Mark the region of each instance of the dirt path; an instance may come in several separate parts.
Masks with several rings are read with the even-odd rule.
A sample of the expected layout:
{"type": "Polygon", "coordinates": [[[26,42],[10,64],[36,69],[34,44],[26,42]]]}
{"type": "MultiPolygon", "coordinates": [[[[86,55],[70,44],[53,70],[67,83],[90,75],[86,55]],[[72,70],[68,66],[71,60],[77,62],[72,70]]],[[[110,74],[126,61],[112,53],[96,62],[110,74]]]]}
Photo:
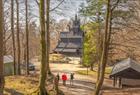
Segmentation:
{"type": "MultiPolygon", "coordinates": [[[[88,75],[83,75],[75,74],[74,86],[70,86],[69,84],[71,83],[68,81],[67,82],[67,86],[63,86],[62,83],[62,81],[60,81],[59,85],[60,89],[64,92],[65,95],[93,95],[93,93],[95,86],[96,77],[86,76],[88,75]]],[[[104,83],[103,87],[101,91],[102,95],[140,95],[140,88],[126,88],[122,89],[112,87],[113,81],[111,80],[107,77],[105,77],[104,83]]],[[[67,73],[68,76],[68,78],[71,72],[75,72],[79,70],[86,70],[86,68],[82,68],[79,64],[52,64],[54,63],[50,64],[51,70],[54,74],[60,73],[58,74],[62,75],[63,73],[67,73]]],[[[39,67],[39,63],[40,64],[39,62],[36,67],[39,67]]]]}
{"type": "MultiPolygon", "coordinates": [[[[64,95],[93,95],[91,94],[94,90],[95,84],[93,81],[94,79],[90,77],[85,75],[85,76],[83,75],[75,74],[74,78],[75,76],[74,85],[72,86],[70,86],[70,83],[71,82],[67,81],[67,85],[65,86],[62,85],[62,81],[61,80],[59,86],[61,90],[66,94],[64,95]]],[[[76,64],[51,64],[50,67],[51,65],[51,69],[55,75],[56,74],[59,73],[60,75],[60,76],[64,73],[66,73],[68,76],[68,80],[69,78],[69,76],[71,72],[74,72],[78,70],[83,70],[86,68],[81,68],[80,65],[76,64]]]]}

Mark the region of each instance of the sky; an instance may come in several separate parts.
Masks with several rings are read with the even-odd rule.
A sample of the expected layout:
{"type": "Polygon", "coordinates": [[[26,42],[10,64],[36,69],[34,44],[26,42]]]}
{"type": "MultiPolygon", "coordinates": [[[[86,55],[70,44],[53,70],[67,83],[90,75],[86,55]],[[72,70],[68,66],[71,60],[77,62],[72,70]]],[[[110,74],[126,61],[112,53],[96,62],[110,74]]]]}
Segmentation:
{"type": "MultiPolygon", "coordinates": [[[[56,19],[54,20],[58,21],[62,19],[68,19],[68,20],[75,16],[75,14],[78,14],[78,9],[79,11],[80,6],[82,3],[86,3],[86,0],[64,0],[64,1],[56,10],[51,12],[51,18],[56,19]]],[[[36,4],[34,0],[33,1],[34,1],[34,4],[32,4],[33,9],[32,7],[33,13],[36,17],[39,17],[38,5],[36,4]]],[[[51,0],[51,4],[49,5],[51,5],[51,9],[52,9],[58,5],[62,0],[51,0]]],[[[32,1],[32,0],[30,1],[31,3],[32,1]]]]}
{"type": "MultiPolygon", "coordinates": [[[[84,3],[86,3],[86,0],[65,0],[65,1],[58,9],[51,13],[51,14],[56,20],[65,19],[69,19],[75,16],[76,13],[77,15],[81,4],[84,3]]],[[[58,4],[54,5],[55,6],[58,4]]],[[[55,0],[51,0],[53,1],[55,0]]]]}

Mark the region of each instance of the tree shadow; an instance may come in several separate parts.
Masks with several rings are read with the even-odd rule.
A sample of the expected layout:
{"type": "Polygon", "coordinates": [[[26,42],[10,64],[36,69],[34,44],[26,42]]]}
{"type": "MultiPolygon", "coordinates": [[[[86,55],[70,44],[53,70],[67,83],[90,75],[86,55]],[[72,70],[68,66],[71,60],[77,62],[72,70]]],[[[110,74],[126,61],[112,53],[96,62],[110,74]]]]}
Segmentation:
{"type": "MultiPolygon", "coordinates": [[[[67,83],[66,87],[69,88],[73,89],[75,93],[77,90],[74,89],[82,90],[93,91],[95,87],[95,83],[91,82],[78,80],[74,80],[73,85],[70,85],[68,80],[67,83]]],[[[62,84],[62,83],[61,82],[61,84],[62,84]]],[[[78,92],[79,92],[79,91],[78,90],[78,92]]]]}
{"type": "MultiPolygon", "coordinates": [[[[108,95],[109,94],[109,95],[139,95],[140,92],[140,88],[110,88],[110,89],[104,89],[102,90],[102,93],[106,93],[105,95],[108,95]],[[110,94],[113,93],[113,94],[110,94]]],[[[104,95],[104,94],[103,95],[104,95]]]]}
{"type": "Polygon", "coordinates": [[[5,88],[5,91],[8,93],[10,93],[10,95],[24,95],[24,94],[13,89],[5,88]]]}
{"type": "Polygon", "coordinates": [[[61,70],[53,70],[53,73],[62,73],[63,74],[64,73],[69,74],[75,71],[64,70],[60,71],[61,70]]]}
{"type": "Polygon", "coordinates": [[[86,68],[86,67],[82,65],[80,65],[76,67],[80,68],[86,68]]]}
{"type": "Polygon", "coordinates": [[[73,63],[63,62],[50,62],[50,64],[71,64],[73,63]]]}
{"type": "Polygon", "coordinates": [[[74,80],[74,83],[77,83],[90,86],[91,85],[95,85],[95,83],[89,81],[81,80],[74,80]]]}

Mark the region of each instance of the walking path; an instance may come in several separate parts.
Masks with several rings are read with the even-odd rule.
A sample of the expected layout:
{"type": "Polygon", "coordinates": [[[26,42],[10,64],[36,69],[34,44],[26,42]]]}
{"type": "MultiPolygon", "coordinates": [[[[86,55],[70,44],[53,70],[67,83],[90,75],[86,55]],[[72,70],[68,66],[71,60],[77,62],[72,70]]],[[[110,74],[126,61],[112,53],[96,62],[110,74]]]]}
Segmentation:
{"type": "MultiPolygon", "coordinates": [[[[61,80],[59,86],[61,90],[66,94],[64,95],[92,95],[93,91],[94,91],[95,83],[93,81],[94,79],[88,76],[84,75],[75,74],[74,76],[75,80],[74,81],[74,85],[72,86],[70,86],[70,84],[69,80],[67,81],[67,85],[65,86],[62,85],[62,81],[61,80]]],[[[52,63],[50,66],[51,66],[51,69],[54,74],[60,73],[58,74],[60,74],[60,78],[62,74],[65,73],[68,75],[68,80],[69,79],[70,73],[73,72],[77,71],[78,70],[83,70],[86,68],[81,68],[79,64],[59,64],[55,63],[57,64],[52,63]]]]}

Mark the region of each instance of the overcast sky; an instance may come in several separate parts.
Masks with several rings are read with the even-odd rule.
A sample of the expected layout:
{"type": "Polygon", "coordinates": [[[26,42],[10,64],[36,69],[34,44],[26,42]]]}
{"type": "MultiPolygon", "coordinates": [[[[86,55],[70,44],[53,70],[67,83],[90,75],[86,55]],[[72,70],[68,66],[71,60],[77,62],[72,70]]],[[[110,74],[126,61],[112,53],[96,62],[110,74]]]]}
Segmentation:
{"type": "MultiPolygon", "coordinates": [[[[51,12],[51,16],[52,18],[57,20],[58,21],[61,19],[69,19],[75,16],[75,14],[78,14],[78,9],[79,9],[81,4],[84,3],[86,3],[86,0],[64,0],[64,1],[55,11],[51,12]]],[[[32,4],[32,11],[33,9],[32,13],[37,16],[39,17],[38,12],[38,6],[35,2],[35,0],[33,0],[33,2],[36,4],[32,4]]],[[[51,9],[52,9],[59,4],[62,0],[51,0],[51,9]]],[[[32,0],[30,1],[32,2],[32,0]]]]}
{"type": "MultiPolygon", "coordinates": [[[[86,0],[64,0],[64,1],[56,10],[51,12],[51,18],[56,19],[54,20],[58,21],[62,19],[68,19],[68,20],[72,18],[73,16],[74,18],[76,13],[77,15],[81,4],[83,3],[86,4],[86,0]]],[[[30,11],[34,16],[32,19],[32,20],[37,22],[38,24],[39,22],[39,12],[38,8],[39,8],[36,2],[34,1],[36,0],[29,0],[31,8],[31,11],[30,11]]],[[[62,0],[51,0],[51,9],[52,9],[58,5],[62,0]]]]}
{"type": "MultiPolygon", "coordinates": [[[[65,0],[65,2],[55,11],[51,13],[52,16],[58,20],[61,19],[65,18],[69,19],[75,16],[76,13],[77,15],[81,4],[86,2],[86,0],[65,0]]],[[[53,4],[55,7],[58,3],[54,4],[55,3],[53,2],[54,0],[52,0],[52,6],[53,8],[53,4]]]]}

